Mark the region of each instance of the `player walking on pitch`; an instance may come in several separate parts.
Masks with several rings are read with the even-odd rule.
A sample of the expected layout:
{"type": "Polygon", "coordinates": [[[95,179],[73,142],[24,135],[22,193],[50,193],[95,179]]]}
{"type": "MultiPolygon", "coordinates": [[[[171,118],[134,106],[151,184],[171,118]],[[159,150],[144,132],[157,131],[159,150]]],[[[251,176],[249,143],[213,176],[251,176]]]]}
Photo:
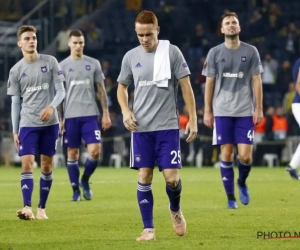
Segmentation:
{"type": "Polygon", "coordinates": [[[57,107],[62,101],[65,95],[63,83],[64,79],[61,69],[56,59],[49,55],[38,54],[36,49],[37,45],[36,29],[32,26],[23,26],[19,28],[17,35],[18,40],[17,44],[22,50],[23,58],[11,68],[7,88],[7,94],[12,96],[12,104],[11,115],[13,130],[13,137],[15,146],[21,159],[22,168],[21,179],[21,187],[24,207],[17,211],[17,215],[20,219],[27,220],[32,220],[35,218],[32,211],[32,194],[34,185],[33,174],[33,170],[35,159],[37,153],[41,154],[40,198],[36,218],[39,219],[48,219],[45,209],[53,178],[52,170],[53,158],[56,152],[56,148],[59,131],[57,107]]]}
{"type": "Polygon", "coordinates": [[[221,145],[221,175],[223,183],[228,199],[228,208],[233,209],[237,208],[236,198],[234,192],[233,147],[237,144],[239,159],[238,164],[239,176],[237,180],[239,191],[239,196],[242,204],[246,205],[250,202],[250,197],[246,183],[246,180],[250,172],[252,159],[254,126],[261,122],[263,116],[262,97],[262,87],[261,74],[263,70],[258,52],[256,48],[239,40],[240,27],[238,17],[236,13],[230,12],[223,15],[221,21],[222,22],[221,31],[225,37],[225,42],[211,49],[208,54],[204,65],[202,74],[206,76],[204,124],[210,128],[214,127],[213,140],[213,145],[221,145]],[[253,94],[255,100],[253,103],[253,94]]]}
{"type": "Polygon", "coordinates": [[[79,160],[79,149],[83,138],[87,146],[89,156],[84,164],[84,171],[81,180],[81,185],[83,189],[83,195],[86,200],[92,200],[92,192],[89,184],[89,180],[97,167],[101,149],[101,130],[98,120],[100,115],[96,101],[95,84],[96,83],[101,103],[103,113],[102,116],[102,129],[106,130],[111,126],[111,122],[109,114],[107,96],[104,84],[104,76],[99,61],[83,54],[84,44],[84,37],[82,32],[78,30],[70,31],[69,40],[70,56],[60,63],[64,75],[66,79],[66,97],[64,103],[64,107],[60,106],[61,117],[63,117],[64,121],[61,120],[61,126],[64,132],[63,141],[63,145],[68,148],[67,155],[68,153],[67,166],[69,177],[73,191],[72,201],[81,201],[81,195],[79,187],[80,182],[79,180],[80,174],[78,162],[79,160]]]}
{"type": "Polygon", "coordinates": [[[155,162],[163,173],[166,183],[166,190],[170,203],[170,211],[174,229],[177,235],[182,236],[186,233],[186,222],[180,207],[182,184],[179,174],[179,169],[181,168],[180,149],[179,126],[176,102],[177,98],[178,80],[182,91],[183,97],[189,112],[189,122],[186,128],[187,142],[193,141],[197,134],[197,122],[194,96],[189,77],[190,72],[181,51],[167,40],[158,40],[159,29],[157,17],[150,11],[142,11],[135,20],[135,28],[140,45],[127,52],[123,59],[120,73],[118,79],[119,84],[117,94],[119,103],[122,111],[124,126],[132,132],[131,157],[131,168],[138,170],[137,198],[144,227],[142,234],[136,241],[149,241],[155,239],[155,231],[153,221],[153,206],[152,181],[155,162]],[[132,112],[128,106],[128,95],[127,88],[133,82],[135,86],[134,103],[132,112]]]}

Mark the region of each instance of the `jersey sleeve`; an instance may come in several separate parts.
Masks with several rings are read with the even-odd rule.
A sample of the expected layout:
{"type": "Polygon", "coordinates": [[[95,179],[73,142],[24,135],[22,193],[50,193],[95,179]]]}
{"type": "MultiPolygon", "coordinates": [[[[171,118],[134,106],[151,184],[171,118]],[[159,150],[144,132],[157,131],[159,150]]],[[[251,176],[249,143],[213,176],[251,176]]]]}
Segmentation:
{"type": "Polygon", "coordinates": [[[119,75],[117,81],[122,84],[129,85],[133,82],[133,76],[130,64],[128,52],[124,57],[122,61],[120,74],[119,75]]]}
{"type": "Polygon", "coordinates": [[[99,61],[97,59],[95,62],[95,69],[94,76],[95,82],[100,82],[104,80],[105,78],[104,74],[103,74],[101,66],[99,61]]]}
{"type": "Polygon", "coordinates": [[[252,76],[257,75],[263,73],[263,68],[260,58],[260,56],[257,49],[254,47],[252,54],[252,60],[251,67],[251,71],[250,71],[252,76]]]}
{"type": "Polygon", "coordinates": [[[204,64],[203,66],[202,73],[203,76],[211,77],[215,78],[216,76],[216,70],[214,60],[214,52],[212,49],[209,51],[204,64]]]}
{"type": "MultiPolygon", "coordinates": [[[[173,63],[174,64],[170,67],[173,68],[176,79],[179,79],[191,74],[188,66],[182,53],[178,47],[177,46],[173,46],[173,55],[174,61],[170,63],[173,63]]],[[[172,56],[171,54],[170,56],[172,56]]]]}
{"type": "Polygon", "coordinates": [[[65,82],[65,76],[64,78],[63,71],[62,72],[61,68],[56,58],[52,57],[51,63],[52,65],[51,64],[53,79],[53,83],[55,84],[59,84],[63,82],[64,80],[65,82]]]}
{"type": "Polygon", "coordinates": [[[20,84],[18,80],[18,73],[16,69],[11,69],[9,73],[9,78],[7,84],[7,95],[16,96],[21,96],[21,93],[20,84]]]}

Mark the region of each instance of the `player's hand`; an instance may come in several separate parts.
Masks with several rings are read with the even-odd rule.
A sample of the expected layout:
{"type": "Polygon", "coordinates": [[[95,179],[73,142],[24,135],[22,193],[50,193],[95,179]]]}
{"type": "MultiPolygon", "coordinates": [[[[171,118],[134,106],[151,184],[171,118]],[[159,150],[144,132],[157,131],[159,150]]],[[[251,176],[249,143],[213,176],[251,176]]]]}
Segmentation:
{"type": "Polygon", "coordinates": [[[14,145],[17,151],[18,151],[19,147],[19,138],[17,133],[13,133],[13,137],[14,145]]]}
{"type": "Polygon", "coordinates": [[[131,131],[135,131],[137,128],[137,121],[133,113],[129,110],[125,112],[123,112],[123,122],[127,130],[131,131]]]}
{"type": "Polygon", "coordinates": [[[62,136],[64,134],[65,130],[64,122],[62,120],[59,122],[60,134],[62,136]]]}
{"type": "Polygon", "coordinates": [[[189,120],[189,121],[186,126],[185,134],[188,134],[188,139],[187,137],[186,142],[191,142],[195,140],[197,136],[197,131],[198,131],[197,127],[197,123],[196,119],[194,120],[189,120]]]}
{"type": "Polygon", "coordinates": [[[253,122],[255,126],[256,125],[260,123],[261,123],[261,122],[263,118],[263,112],[261,108],[256,108],[254,112],[253,118],[253,122]]]}
{"type": "Polygon", "coordinates": [[[214,118],[213,113],[209,111],[205,111],[204,114],[204,123],[207,127],[212,128],[213,128],[214,120],[214,118]]]}
{"type": "Polygon", "coordinates": [[[44,122],[48,121],[52,116],[54,112],[54,108],[52,106],[48,106],[48,107],[42,110],[40,114],[40,120],[44,122]]]}
{"type": "Polygon", "coordinates": [[[103,113],[102,120],[102,128],[104,131],[110,128],[112,124],[111,121],[109,113],[105,112],[107,113],[103,113]]]}

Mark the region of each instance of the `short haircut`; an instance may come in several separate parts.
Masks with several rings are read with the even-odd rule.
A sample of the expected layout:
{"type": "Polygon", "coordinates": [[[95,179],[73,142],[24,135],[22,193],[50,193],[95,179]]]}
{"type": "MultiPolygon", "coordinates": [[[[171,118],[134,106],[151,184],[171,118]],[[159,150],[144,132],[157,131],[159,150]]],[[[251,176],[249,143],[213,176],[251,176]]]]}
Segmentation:
{"type": "Polygon", "coordinates": [[[34,26],[28,25],[23,25],[25,26],[21,26],[18,30],[17,33],[17,37],[19,41],[20,39],[22,34],[26,32],[32,32],[36,33],[36,28],[34,26]]]}
{"type": "Polygon", "coordinates": [[[236,17],[238,20],[238,15],[234,12],[227,12],[221,16],[221,26],[223,21],[226,17],[236,17]]]}
{"type": "Polygon", "coordinates": [[[135,23],[146,24],[153,24],[154,26],[158,26],[158,20],[155,14],[151,11],[143,10],[145,11],[140,12],[136,18],[135,21],[135,23]]]}
{"type": "Polygon", "coordinates": [[[69,38],[73,37],[71,36],[78,37],[84,36],[82,32],[83,31],[77,30],[72,30],[69,35],[69,38]]]}

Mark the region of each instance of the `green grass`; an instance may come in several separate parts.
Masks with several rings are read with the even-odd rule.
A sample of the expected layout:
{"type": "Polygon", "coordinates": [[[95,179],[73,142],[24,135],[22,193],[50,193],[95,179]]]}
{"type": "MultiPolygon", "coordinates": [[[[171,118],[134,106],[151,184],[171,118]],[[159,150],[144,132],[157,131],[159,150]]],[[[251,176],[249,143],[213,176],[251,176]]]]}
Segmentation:
{"type": "MultiPolygon", "coordinates": [[[[153,186],[155,202],[154,214],[157,240],[153,242],[136,242],[135,238],[141,234],[142,226],[136,198],[136,184],[137,172],[129,169],[98,169],[92,179],[92,186],[94,197],[93,201],[70,202],[71,192],[66,169],[55,169],[54,176],[54,181],[47,207],[47,213],[50,219],[46,221],[19,221],[15,215],[16,210],[22,207],[22,200],[19,181],[20,175],[20,169],[10,168],[0,168],[0,250],[34,250],[38,249],[45,250],[80,250],[84,249],[111,250],[117,249],[128,250],[143,249],[141,250],[188,249],[194,250],[203,249],[223,250],[248,249],[270,250],[279,249],[300,249],[300,239],[287,239],[265,240],[256,238],[257,231],[281,231],[300,232],[299,219],[300,215],[299,182],[291,180],[282,168],[269,169],[265,168],[254,168],[249,179],[249,185],[251,196],[251,202],[247,207],[238,202],[239,208],[235,210],[228,210],[219,171],[218,169],[206,168],[199,169],[193,168],[186,168],[181,171],[181,176],[183,183],[182,208],[189,227],[185,237],[177,237],[173,231],[168,208],[168,201],[165,191],[165,185],[161,174],[155,170],[153,186]]],[[[35,170],[35,188],[33,196],[33,204],[38,204],[39,183],[39,170],[35,170]]]]}

